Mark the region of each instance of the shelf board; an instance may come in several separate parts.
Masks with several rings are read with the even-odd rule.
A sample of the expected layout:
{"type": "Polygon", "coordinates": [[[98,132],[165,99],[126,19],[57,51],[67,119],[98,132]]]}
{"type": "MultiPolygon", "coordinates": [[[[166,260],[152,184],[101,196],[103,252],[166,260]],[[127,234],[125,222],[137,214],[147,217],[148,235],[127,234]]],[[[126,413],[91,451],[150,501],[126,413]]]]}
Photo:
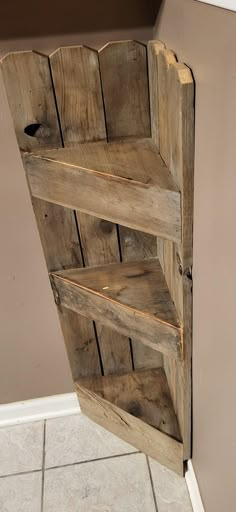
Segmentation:
{"type": "Polygon", "coordinates": [[[161,158],[155,145],[150,138],[138,140],[125,140],[118,142],[98,142],[78,145],[73,147],[53,150],[45,150],[35,153],[24,153],[23,158],[32,195],[36,197],[99,217],[113,222],[178,242],[181,242],[181,206],[180,193],[168,169],[161,158]]]}
{"type": "Polygon", "coordinates": [[[181,442],[178,424],[172,403],[165,374],[163,368],[137,371],[127,374],[87,378],[76,381],[75,385],[82,411],[87,414],[90,418],[142,451],[181,474],[183,470],[183,447],[181,442]]]}
{"type": "Polygon", "coordinates": [[[134,340],[140,341],[154,349],[174,358],[182,359],[181,330],[173,303],[158,259],[152,258],[147,260],[113,264],[96,267],[79,268],[56,272],[50,274],[56,302],[91,319],[96,320],[112,329],[130,337],[134,340]]]}

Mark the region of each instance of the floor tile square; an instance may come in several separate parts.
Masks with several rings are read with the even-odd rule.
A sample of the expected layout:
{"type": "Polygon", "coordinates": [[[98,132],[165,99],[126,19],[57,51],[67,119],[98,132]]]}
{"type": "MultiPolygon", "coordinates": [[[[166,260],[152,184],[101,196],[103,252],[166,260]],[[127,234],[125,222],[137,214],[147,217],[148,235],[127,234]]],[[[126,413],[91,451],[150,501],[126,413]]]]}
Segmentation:
{"type": "Polygon", "coordinates": [[[42,477],[42,472],[33,472],[35,473],[30,473],[0,478],[0,508],[1,512],[40,512],[41,510],[42,477]]]}
{"type": "Polygon", "coordinates": [[[86,463],[46,470],[45,475],[44,506],[44,512],[141,512],[155,512],[155,507],[149,474],[145,456],[142,454],[138,453],[133,455],[127,455],[104,460],[94,461],[86,463]]]}
{"type": "Polygon", "coordinates": [[[0,476],[40,469],[42,468],[43,446],[43,441],[44,423],[40,421],[41,422],[36,422],[19,425],[4,427],[0,428],[0,476]]]}
{"type": "Polygon", "coordinates": [[[45,466],[46,468],[86,461],[127,453],[131,453],[137,451],[134,447],[121,440],[103,428],[98,425],[82,414],[52,419],[46,422],[45,466]]]}
{"type": "Polygon", "coordinates": [[[155,461],[149,458],[151,472],[153,481],[153,484],[157,502],[158,512],[192,512],[192,508],[188,491],[185,479],[177,475],[173,472],[169,470],[155,461]]]}

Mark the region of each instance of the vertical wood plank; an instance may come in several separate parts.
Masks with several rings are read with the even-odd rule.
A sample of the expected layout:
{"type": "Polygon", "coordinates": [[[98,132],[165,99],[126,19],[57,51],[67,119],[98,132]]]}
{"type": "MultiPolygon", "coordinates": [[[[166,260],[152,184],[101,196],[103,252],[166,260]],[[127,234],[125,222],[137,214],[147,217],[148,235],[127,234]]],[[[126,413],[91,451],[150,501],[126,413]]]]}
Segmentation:
{"type": "MultiPolygon", "coordinates": [[[[123,41],[119,42],[109,43],[99,51],[99,56],[101,71],[101,75],[104,98],[108,140],[124,137],[150,137],[150,121],[148,89],[147,56],[147,52],[146,48],[143,44],[133,41],[123,41]]],[[[157,252],[156,245],[156,240],[153,236],[130,229],[123,226],[119,226],[119,230],[122,259],[124,261],[136,260],[156,256],[157,252]]],[[[132,346],[134,368],[160,367],[163,363],[162,355],[152,350],[133,339],[132,346]]]]}
{"type": "MultiPolygon", "coordinates": [[[[152,138],[156,145],[159,150],[160,147],[159,123],[162,122],[161,132],[161,136],[163,136],[164,129],[163,128],[163,109],[166,113],[165,102],[161,104],[160,108],[161,112],[161,116],[159,110],[159,96],[160,92],[158,91],[158,56],[161,50],[165,50],[165,45],[161,41],[157,41],[153,40],[148,42],[148,60],[149,82],[150,109],[151,129],[151,134],[152,138]]],[[[163,259],[164,251],[164,240],[161,238],[157,238],[157,255],[162,266],[164,269],[164,263],[163,259]]],[[[159,89],[160,91],[160,84],[159,85],[159,89]]]]}
{"type": "MultiPolygon", "coordinates": [[[[118,263],[120,259],[116,224],[79,212],[77,212],[78,221],[80,229],[83,252],[86,266],[93,266],[114,263],[118,263]]],[[[132,362],[129,341],[127,337],[100,324],[96,323],[97,332],[104,372],[105,375],[112,373],[125,373],[132,370],[132,362]]]]}
{"type": "MultiPolygon", "coordinates": [[[[142,232],[124,227],[120,228],[120,241],[123,261],[132,261],[155,257],[157,254],[156,237],[142,232]]],[[[163,355],[153,350],[137,340],[132,340],[133,361],[135,369],[154,368],[163,367],[163,355]]]]}
{"type": "MultiPolygon", "coordinates": [[[[56,147],[61,147],[61,139],[52,85],[48,58],[36,52],[20,52],[7,55],[1,62],[1,68],[18,142],[21,149],[29,151],[41,148],[56,147]],[[31,135],[26,134],[24,129],[31,124],[31,135]]],[[[68,268],[82,265],[81,253],[74,214],[71,210],[34,198],[33,206],[48,270],[68,268]]],[[[96,374],[100,374],[100,364],[95,335],[92,321],[87,323],[86,329],[84,319],[58,306],[58,311],[66,346],[69,352],[69,360],[74,378],[96,374]]]]}
{"type": "MultiPolygon", "coordinates": [[[[64,146],[70,146],[77,143],[106,139],[106,133],[100,75],[98,56],[96,51],[82,46],[61,48],[52,54],[50,58],[53,80],[60,118],[64,146]]],[[[85,265],[100,265],[120,261],[116,228],[113,224],[76,211],[82,245],[85,265]]],[[[104,373],[129,371],[132,367],[129,340],[119,333],[114,333],[109,329],[96,324],[98,338],[104,373]]]]}
{"type": "Polygon", "coordinates": [[[148,56],[148,63],[149,85],[150,109],[151,132],[152,138],[156,145],[159,150],[159,117],[158,94],[158,83],[157,79],[158,75],[158,62],[157,58],[160,51],[165,48],[165,44],[160,41],[149,41],[147,46],[148,56]]]}
{"type": "Polygon", "coordinates": [[[173,52],[167,50],[159,52],[158,59],[158,88],[159,110],[160,150],[161,155],[171,171],[175,180],[181,191],[182,199],[182,244],[175,244],[169,241],[164,241],[162,245],[162,262],[165,276],[183,328],[183,339],[185,358],[184,363],[178,363],[170,358],[164,358],[164,365],[184,445],[184,459],[189,458],[191,454],[191,359],[192,327],[192,282],[191,278],[192,256],[193,189],[194,134],[194,85],[190,70],[184,65],[177,62],[173,52]]]}
{"type": "MultiPolygon", "coordinates": [[[[57,205],[52,204],[37,198],[33,198],[32,201],[48,270],[60,270],[79,267],[83,266],[82,255],[78,237],[74,211],[57,205]]],[[[73,379],[89,376],[101,374],[101,370],[96,337],[93,322],[79,315],[68,309],[58,305],[58,311],[73,379]]]]}
{"type": "Polygon", "coordinates": [[[28,151],[36,150],[42,148],[61,146],[61,140],[52,86],[47,57],[36,52],[30,51],[26,52],[17,52],[8,54],[1,60],[1,70],[10,108],[16,134],[19,147],[23,150],[28,151]],[[32,126],[32,136],[26,134],[25,129],[30,125],[35,125],[34,130],[32,126]]]}
{"type": "Polygon", "coordinates": [[[160,153],[167,166],[169,167],[170,157],[170,151],[168,119],[168,107],[169,97],[167,92],[168,90],[168,72],[170,64],[176,62],[174,54],[170,49],[159,51],[158,56],[158,73],[157,77],[158,83],[158,99],[159,121],[159,145],[160,153]]]}
{"type": "Polygon", "coordinates": [[[125,137],[150,137],[150,126],[149,103],[146,46],[135,41],[122,41],[118,42],[109,43],[99,51],[99,58],[100,64],[106,116],[107,130],[109,140],[125,137]]]}
{"type": "Polygon", "coordinates": [[[106,139],[103,104],[101,90],[99,69],[97,52],[84,46],[74,46],[60,48],[50,55],[50,60],[53,79],[62,131],[64,144],[66,146],[72,145],[81,142],[89,142],[106,139]]]}

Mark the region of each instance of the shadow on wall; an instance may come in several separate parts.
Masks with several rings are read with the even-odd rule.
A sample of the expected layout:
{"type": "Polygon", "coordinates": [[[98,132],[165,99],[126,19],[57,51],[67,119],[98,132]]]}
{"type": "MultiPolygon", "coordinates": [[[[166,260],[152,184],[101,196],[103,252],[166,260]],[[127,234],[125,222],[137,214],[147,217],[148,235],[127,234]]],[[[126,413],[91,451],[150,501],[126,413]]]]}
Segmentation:
{"type": "Polygon", "coordinates": [[[68,0],[65,2],[61,0],[42,0],[39,2],[32,2],[32,0],[23,0],[19,3],[14,0],[8,0],[1,6],[0,29],[1,39],[17,38],[38,37],[59,34],[63,34],[91,32],[97,32],[109,30],[124,29],[153,26],[159,10],[162,0],[119,0],[119,2],[115,2],[111,0],[68,0]]]}

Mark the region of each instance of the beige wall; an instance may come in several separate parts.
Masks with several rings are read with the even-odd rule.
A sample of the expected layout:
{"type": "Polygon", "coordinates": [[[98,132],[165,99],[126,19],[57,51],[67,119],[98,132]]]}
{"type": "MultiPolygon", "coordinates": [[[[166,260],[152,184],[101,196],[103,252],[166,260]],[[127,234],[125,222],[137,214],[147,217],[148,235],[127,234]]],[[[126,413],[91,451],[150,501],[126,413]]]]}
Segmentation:
{"type": "Polygon", "coordinates": [[[179,59],[185,62],[192,68],[196,82],[196,137],[194,247],[194,317],[193,350],[193,462],[201,490],[206,512],[235,511],[236,439],[235,435],[236,413],[235,401],[236,379],[236,345],[234,321],[236,314],[236,272],[235,268],[236,238],[236,158],[235,154],[236,122],[236,13],[203,4],[194,0],[165,0],[157,21],[155,35],[167,43],[169,47],[175,50],[179,59]]]}

